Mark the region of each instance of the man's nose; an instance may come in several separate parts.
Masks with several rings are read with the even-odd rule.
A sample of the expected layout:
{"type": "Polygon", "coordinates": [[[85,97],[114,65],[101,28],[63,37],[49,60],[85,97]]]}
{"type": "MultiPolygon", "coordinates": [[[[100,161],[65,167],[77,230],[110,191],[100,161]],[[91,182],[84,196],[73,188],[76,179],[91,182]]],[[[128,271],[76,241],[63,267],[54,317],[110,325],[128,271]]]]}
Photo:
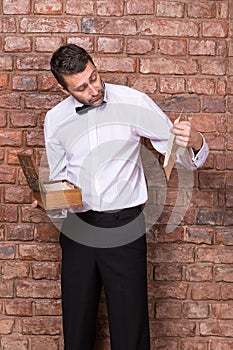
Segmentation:
{"type": "Polygon", "coordinates": [[[98,89],[97,89],[93,86],[90,84],[89,83],[89,87],[91,94],[95,96],[96,95],[98,95],[98,89]]]}

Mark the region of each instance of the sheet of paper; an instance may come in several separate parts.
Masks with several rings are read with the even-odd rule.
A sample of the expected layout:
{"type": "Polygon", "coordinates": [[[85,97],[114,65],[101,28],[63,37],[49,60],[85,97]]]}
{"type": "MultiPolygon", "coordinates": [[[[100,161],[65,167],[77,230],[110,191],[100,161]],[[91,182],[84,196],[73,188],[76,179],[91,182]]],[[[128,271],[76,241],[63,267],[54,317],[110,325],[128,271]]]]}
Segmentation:
{"type": "MultiPolygon", "coordinates": [[[[175,135],[171,133],[167,143],[166,152],[163,166],[165,173],[167,181],[170,179],[171,172],[174,166],[176,159],[176,154],[178,147],[175,143],[175,135]]],[[[181,112],[179,116],[174,122],[174,124],[178,123],[180,121],[182,112],[181,112]]]]}

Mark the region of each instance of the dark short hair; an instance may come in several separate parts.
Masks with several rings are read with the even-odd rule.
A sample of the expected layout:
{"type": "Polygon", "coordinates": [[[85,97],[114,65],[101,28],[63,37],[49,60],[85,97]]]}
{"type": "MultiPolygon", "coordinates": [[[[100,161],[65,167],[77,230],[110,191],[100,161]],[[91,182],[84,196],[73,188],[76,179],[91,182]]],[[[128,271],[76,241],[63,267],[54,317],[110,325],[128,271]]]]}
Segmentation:
{"type": "Polygon", "coordinates": [[[51,70],[53,74],[60,85],[61,84],[66,90],[67,88],[64,78],[65,75],[70,75],[82,72],[84,71],[89,60],[94,66],[92,58],[83,48],[78,46],[74,44],[68,44],[63,46],[62,46],[55,51],[52,56],[50,63],[51,70]]]}

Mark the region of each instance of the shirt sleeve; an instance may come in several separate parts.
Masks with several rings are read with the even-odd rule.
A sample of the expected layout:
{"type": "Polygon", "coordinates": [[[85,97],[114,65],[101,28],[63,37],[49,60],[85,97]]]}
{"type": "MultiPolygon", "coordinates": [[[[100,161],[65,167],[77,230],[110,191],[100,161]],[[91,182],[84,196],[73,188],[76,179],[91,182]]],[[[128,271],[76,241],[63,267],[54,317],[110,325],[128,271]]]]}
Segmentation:
{"type": "MultiPolygon", "coordinates": [[[[164,155],[166,152],[167,142],[170,135],[170,129],[172,128],[172,124],[170,120],[163,111],[159,108],[157,104],[145,94],[142,94],[141,106],[149,111],[152,111],[146,115],[151,115],[151,112],[153,113],[153,122],[150,121],[150,128],[148,127],[143,130],[143,133],[140,129],[141,136],[148,137],[151,141],[153,147],[160,153],[164,155]],[[152,132],[148,132],[149,129],[152,132]],[[147,132],[144,131],[147,130],[147,132]]],[[[189,169],[194,170],[202,166],[206,160],[209,153],[209,149],[207,144],[203,135],[201,134],[203,141],[201,149],[195,154],[192,148],[188,148],[178,147],[177,154],[177,162],[189,169]]]]}
{"type": "MultiPolygon", "coordinates": [[[[45,145],[48,162],[49,165],[50,175],[49,177],[50,181],[57,180],[62,180],[66,178],[66,156],[65,151],[57,139],[55,134],[51,130],[49,123],[50,123],[49,116],[49,112],[47,112],[45,120],[44,129],[45,145]]],[[[63,210],[59,211],[48,210],[47,213],[49,217],[54,218],[65,218],[67,215],[67,210],[63,210]]]]}

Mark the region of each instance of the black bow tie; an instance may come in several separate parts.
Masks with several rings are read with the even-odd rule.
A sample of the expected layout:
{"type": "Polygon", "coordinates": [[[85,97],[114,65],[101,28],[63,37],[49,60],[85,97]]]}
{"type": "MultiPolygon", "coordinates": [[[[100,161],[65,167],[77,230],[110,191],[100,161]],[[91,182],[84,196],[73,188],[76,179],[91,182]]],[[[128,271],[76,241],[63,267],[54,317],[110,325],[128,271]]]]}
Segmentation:
{"type": "Polygon", "coordinates": [[[89,110],[100,107],[101,106],[107,102],[105,101],[104,101],[99,105],[84,105],[80,107],[76,107],[75,109],[77,114],[78,113],[80,115],[87,113],[89,110]]]}

